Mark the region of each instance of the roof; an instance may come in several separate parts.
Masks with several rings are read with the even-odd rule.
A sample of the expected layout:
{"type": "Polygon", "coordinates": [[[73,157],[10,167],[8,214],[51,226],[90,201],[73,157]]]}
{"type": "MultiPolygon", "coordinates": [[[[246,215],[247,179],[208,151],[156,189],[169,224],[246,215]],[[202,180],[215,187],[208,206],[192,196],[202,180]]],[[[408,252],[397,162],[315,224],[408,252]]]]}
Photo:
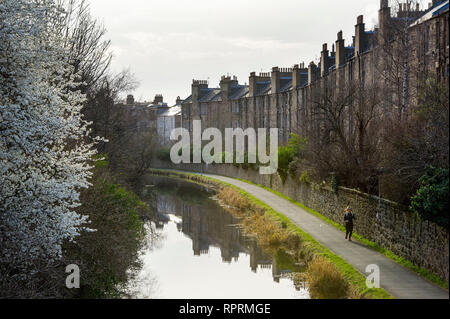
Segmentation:
{"type": "Polygon", "coordinates": [[[236,100],[246,96],[247,95],[249,91],[249,87],[244,85],[238,85],[231,88],[231,93],[229,98],[232,100],[236,100]]]}
{"type": "Polygon", "coordinates": [[[210,100],[211,102],[222,101],[222,95],[220,91],[210,100]]]}
{"type": "Polygon", "coordinates": [[[445,0],[447,1],[441,1],[431,8],[427,10],[424,14],[413,23],[409,26],[414,26],[420,24],[437,16],[443,13],[449,9],[449,0],[445,0]]]}
{"type": "Polygon", "coordinates": [[[280,92],[284,92],[289,91],[292,87],[292,79],[288,79],[290,80],[284,80],[280,81],[280,92]]]}
{"type": "Polygon", "coordinates": [[[190,96],[183,100],[181,104],[183,105],[184,104],[190,103],[192,100],[192,95],[190,95],[190,96]]]}
{"type": "Polygon", "coordinates": [[[259,82],[256,82],[256,90],[255,94],[256,96],[268,94],[271,90],[271,81],[263,81],[259,82]]]}
{"type": "Polygon", "coordinates": [[[220,89],[216,88],[209,88],[207,89],[203,89],[201,90],[206,92],[205,93],[199,100],[200,103],[205,102],[210,102],[219,92],[220,94],[220,89]]]}
{"type": "Polygon", "coordinates": [[[163,117],[175,116],[181,114],[181,107],[179,106],[172,106],[174,107],[169,107],[163,110],[158,116],[163,117]]]}

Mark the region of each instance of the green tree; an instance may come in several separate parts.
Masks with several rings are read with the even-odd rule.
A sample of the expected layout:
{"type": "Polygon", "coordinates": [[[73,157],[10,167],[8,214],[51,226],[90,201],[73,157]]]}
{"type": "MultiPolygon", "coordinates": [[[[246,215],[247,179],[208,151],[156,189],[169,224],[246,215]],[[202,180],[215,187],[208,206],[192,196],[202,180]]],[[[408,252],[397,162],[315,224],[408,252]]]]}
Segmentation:
{"type": "Polygon", "coordinates": [[[448,228],[449,222],[449,202],[448,198],[449,190],[449,170],[444,168],[428,167],[427,172],[419,179],[420,186],[416,194],[411,199],[411,211],[418,213],[421,218],[427,220],[434,222],[444,227],[448,228]]]}

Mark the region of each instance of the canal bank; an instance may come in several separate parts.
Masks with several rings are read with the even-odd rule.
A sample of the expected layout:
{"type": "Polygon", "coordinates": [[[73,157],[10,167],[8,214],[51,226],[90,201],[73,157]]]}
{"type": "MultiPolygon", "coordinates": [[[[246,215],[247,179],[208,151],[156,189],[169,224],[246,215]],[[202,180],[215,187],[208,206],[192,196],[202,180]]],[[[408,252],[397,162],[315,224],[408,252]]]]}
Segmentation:
{"type": "Polygon", "coordinates": [[[325,256],[335,264],[353,284],[361,290],[367,298],[384,298],[389,297],[385,290],[368,290],[364,291],[366,266],[374,264],[380,267],[381,281],[381,287],[397,298],[416,298],[420,299],[431,298],[439,298],[448,299],[448,291],[434,285],[416,274],[366,246],[358,242],[348,243],[343,237],[342,233],[332,226],[298,206],[260,187],[230,178],[216,175],[157,170],[162,174],[172,174],[189,178],[194,176],[206,178],[212,181],[223,183],[237,187],[246,195],[267,208],[267,211],[287,223],[298,231],[317,248],[319,253],[325,256]]]}

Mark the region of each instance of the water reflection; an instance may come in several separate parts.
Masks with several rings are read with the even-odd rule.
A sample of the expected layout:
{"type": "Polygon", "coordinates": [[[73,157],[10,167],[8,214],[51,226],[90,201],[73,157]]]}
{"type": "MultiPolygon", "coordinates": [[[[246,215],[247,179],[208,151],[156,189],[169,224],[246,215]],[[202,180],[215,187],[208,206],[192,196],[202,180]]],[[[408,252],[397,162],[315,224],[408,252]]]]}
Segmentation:
{"type": "Polygon", "coordinates": [[[243,235],[237,219],[211,199],[212,191],[198,185],[179,180],[173,180],[162,177],[148,177],[144,181],[149,186],[144,188],[143,196],[154,203],[158,220],[151,225],[165,238],[155,248],[146,250],[142,256],[144,265],[139,277],[145,277],[150,273],[155,276],[158,284],[152,297],[163,298],[309,298],[307,290],[301,286],[295,287],[289,275],[291,270],[281,268],[275,257],[259,248],[254,240],[243,235]]]}

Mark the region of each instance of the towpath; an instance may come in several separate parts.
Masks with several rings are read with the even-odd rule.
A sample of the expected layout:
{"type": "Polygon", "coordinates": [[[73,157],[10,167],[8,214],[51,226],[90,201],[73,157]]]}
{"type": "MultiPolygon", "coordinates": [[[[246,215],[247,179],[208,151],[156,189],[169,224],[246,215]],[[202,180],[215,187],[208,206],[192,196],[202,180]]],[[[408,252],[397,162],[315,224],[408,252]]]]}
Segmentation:
{"type": "Polygon", "coordinates": [[[360,272],[367,275],[365,271],[368,265],[377,264],[380,270],[380,286],[388,292],[394,297],[400,299],[449,299],[449,292],[430,282],[408,269],[357,241],[350,242],[346,240],[344,234],[336,228],[298,206],[283,198],[261,187],[231,178],[217,175],[195,173],[197,174],[207,176],[236,186],[267,204],[280,213],[286,216],[299,227],[329,249],[334,253],[340,256],[360,272]]]}

